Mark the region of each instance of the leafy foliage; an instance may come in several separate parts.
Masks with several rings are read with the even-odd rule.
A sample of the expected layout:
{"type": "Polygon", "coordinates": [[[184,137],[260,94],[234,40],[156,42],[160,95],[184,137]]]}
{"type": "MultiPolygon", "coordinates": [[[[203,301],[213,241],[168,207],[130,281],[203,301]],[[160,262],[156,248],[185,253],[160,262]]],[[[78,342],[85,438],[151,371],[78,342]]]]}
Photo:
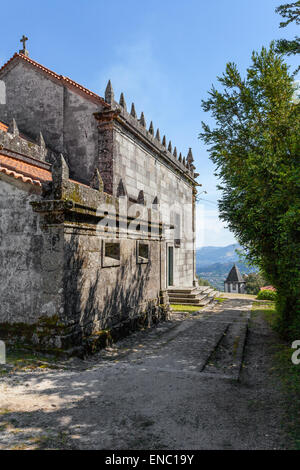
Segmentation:
{"type": "Polygon", "coordinates": [[[297,25],[300,24],[300,1],[298,0],[298,1],[286,4],[281,5],[274,10],[284,18],[286,18],[286,21],[280,22],[280,28],[285,27],[292,22],[296,22],[297,25]]]}
{"type": "Polygon", "coordinates": [[[203,109],[212,114],[216,123],[215,128],[211,128],[208,124],[202,123],[203,130],[199,137],[210,147],[210,157],[216,166],[216,173],[221,181],[222,198],[219,202],[220,218],[225,221],[244,249],[249,260],[260,268],[266,275],[270,283],[277,289],[278,307],[281,314],[281,331],[287,335],[300,334],[300,236],[300,105],[293,100],[294,88],[293,79],[281,57],[276,53],[274,43],[269,50],[263,48],[261,52],[252,54],[252,64],[247,71],[246,79],[242,78],[235,64],[228,63],[224,74],[217,79],[222,88],[220,92],[213,86],[206,101],[202,102],[203,109]]]}
{"type": "Polygon", "coordinates": [[[268,284],[267,283],[263,276],[260,272],[256,273],[255,272],[245,276],[244,277],[244,278],[246,282],[246,290],[247,294],[251,294],[256,295],[259,293],[261,287],[262,287],[268,284]]]}
{"type": "Polygon", "coordinates": [[[198,281],[199,286],[210,286],[208,287],[214,288],[210,282],[209,281],[198,276],[197,275],[198,281]]]}
{"type": "MultiPolygon", "coordinates": [[[[300,368],[298,364],[294,364],[291,359],[295,349],[291,348],[290,342],[280,342],[274,350],[274,362],[271,371],[276,376],[278,383],[281,383],[284,394],[284,404],[286,411],[286,413],[282,423],[293,442],[295,450],[300,450],[300,418],[299,414],[300,406],[300,368]]],[[[274,306],[269,302],[264,303],[260,302],[255,302],[252,307],[253,314],[261,316],[268,322],[271,327],[275,329],[278,322],[278,314],[274,306]]]]}
{"type": "MultiPolygon", "coordinates": [[[[298,26],[300,22],[300,0],[286,4],[281,5],[274,10],[287,20],[280,22],[280,28],[287,27],[290,23],[295,22],[298,26]]],[[[276,48],[277,52],[281,54],[291,55],[300,54],[300,39],[297,35],[293,40],[281,39],[276,42],[276,48]]],[[[296,71],[298,71],[300,67],[296,71]]]]}
{"type": "Polygon", "coordinates": [[[265,290],[263,290],[258,293],[257,298],[259,300],[265,300],[276,301],[277,295],[277,293],[273,291],[265,290]]]}

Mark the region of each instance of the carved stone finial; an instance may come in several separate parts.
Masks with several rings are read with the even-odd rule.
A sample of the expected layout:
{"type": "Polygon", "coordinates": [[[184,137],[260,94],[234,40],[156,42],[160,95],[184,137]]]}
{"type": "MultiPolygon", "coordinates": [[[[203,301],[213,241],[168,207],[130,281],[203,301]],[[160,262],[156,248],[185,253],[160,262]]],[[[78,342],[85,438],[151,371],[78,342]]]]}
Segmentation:
{"type": "Polygon", "coordinates": [[[104,188],[104,184],[100,173],[98,169],[99,168],[96,168],[93,175],[90,185],[90,187],[97,190],[101,192],[103,192],[104,188]]]}
{"type": "Polygon", "coordinates": [[[185,167],[186,165],[186,161],[185,157],[183,157],[183,161],[182,162],[185,167]]]}
{"type": "Polygon", "coordinates": [[[190,147],[188,153],[187,157],[187,161],[190,163],[192,163],[194,160],[192,152],[192,150],[190,147]]]}
{"type": "Polygon", "coordinates": [[[162,141],[162,144],[165,148],[166,146],[166,137],[164,134],[162,141]]]}
{"type": "Polygon", "coordinates": [[[153,122],[151,121],[149,128],[149,133],[152,135],[154,135],[154,131],[153,122]]]}
{"type": "Polygon", "coordinates": [[[108,104],[112,104],[114,101],[114,93],[111,82],[109,79],[105,92],[105,100],[108,104]]]}
{"type": "Polygon", "coordinates": [[[40,149],[39,154],[39,159],[43,160],[41,161],[46,161],[47,150],[44,138],[42,132],[40,132],[37,141],[38,145],[40,149]]]}
{"type": "Polygon", "coordinates": [[[120,96],[119,104],[125,109],[123,110],[127,110],[127,107],[123,92],[122,92],[120,96]]]}
{"type": "Polygon", "coordinates": [[[46,147],[46,146],[43,136],[42,132],[40,132],[38,138],[38,143],[39,147],[41,147],[43,149],[47,148],[46,147]]]}
{"type": "Polygon", "coordinates": [[[15,119],[14,118],[10,121],[7,132],[13,135],[14,136],[19,136],[19,130],[15,119]]]}
{"type": "Polygon", "coordinates": [[[137,116],[134,103],[132,103],[131,110],[130,114],[135,118],[137,118],[137,116]]]}
{"type": "Polygon", "coordinates": [[[156,141],[157,139],[160,143],[160,132],[158,127],[156,134],[155,139],[156,137],[156,141]]]}
{"type": "Polygon", "coordinates": [[[26,42],[28,39],[29,38],[24,35],[23,35],[21,39],[20,40],[20,41],[23,45],[23,49],[19,50],[19,53],[21,53],[27,57],[29,56],[29,53],[27,49],[26,48],[26,42]]]}
{"type": "Polygon", "coordinates": [[[177,158],[177,149],[175,145],[173,155],[176,160],[177,158]]]}
{"type": "Polygon", "coordinates": [[[145,202],[144,191],[142,190],[140,190],[138,195],[137,202],[139,204],[143,204],[144,206],[145,202]]]}
{"type": "Polygon", "coordinates": [[[172,145],[171,141],[169,141],[168,150],[171,154],[172,152],[172,145]]]}
{"type": "Polygon", "coordinates": [[[178,160],[180,161],[178,162],[182,162],[182,156],[181,152],[180,152],[178,160]]]}
{"type": "Polygon", "coordinates": [[[53,164],[51,169],[52,173],[53,188],[54,192],[56,198],[61,198],[63,193],[63,189],[66,183],[68,182],[69,178],[69,168],[62,154],[60,154],[57,158],[55,162],[53,164]]]}
{"type": "Polygon", "coordinates": [[[144,127],[146,127],[146,123],[143,111],[141,114],[140,121],[139,119],[140,124],[144,127]]]}
{"type": "Polygon", "coordinates": [[[120,179],[117,189],[117,197],[122,197],[127,196],[127,192],[126,187],[125,187],[122,179],[120,179]]]}

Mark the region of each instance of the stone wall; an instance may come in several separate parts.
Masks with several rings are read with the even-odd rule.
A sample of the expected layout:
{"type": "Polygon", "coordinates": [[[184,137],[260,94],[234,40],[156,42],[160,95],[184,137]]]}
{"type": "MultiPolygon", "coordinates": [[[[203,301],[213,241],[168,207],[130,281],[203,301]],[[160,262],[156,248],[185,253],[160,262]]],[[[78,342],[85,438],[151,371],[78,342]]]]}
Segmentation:
{"type": "Polygon", "coordinates": [[[28,64],[21,61],[5,70],[0,78],[6,83],[6,105],[0,104],[0,120],[8,124],[14,117],[21,132],[36,141],[41,131],[47,147],[55,153],[63,153],[69,165],[71,178],[89,184],[95,168],[98,151],[97,126],[93,113],[102,109],[100,105],[73,91],[47,74],[45,74],[28,64]]]}
{"type": "Polygon", "coordinates": [[[78,211],[74,200],[71,205],[71,198],[65,203],[47,201],[42,197],[39,190],[18,181],[11,182],[10,178],[1,174],[0,187],[1,250],[0,307],[0,337],[9,343],[17,341],[41,350],[81,354],[94,351],[137,328],[149,326],[168,317],[168,307],[161,298],[161,273],[164,268],[164,244],[158,238],[149,242],[144,234],[121,238],[116,233],[106,232],[98,233],[95,219],[91,219],[91,205],[96,205],[104,194],[92,189],[82,187],[83,192],[74,191],[75,182],[65,186],[66,194],[77,194],[78,211]],[[120,242],[120,261],[114,264],[104,262],[105,243],[120,242]],[[137,255],[137,246],[142,240],[149,245],[149,258],[141,262],[137,255]],[[90,215],[81,212],[84,203],[90,215]]]}
{"type": "Polygon", "coordinates": [[[60,227],[40,228],[40,216],[32,211],[31,203],[39,201],[41,197],[40,190],[35,188],[31,185],[16,181],[12,183],[11,178],[1,174],[0,183],[0,256],[1,260],[0,283],[0,337],[9,342],[21,341],[26,344],[30,344],[47,349],[55,348],[61,344],[57,339],[57,321],[59,316],[63,311],[63,259],[62,254],[63,242],[62,231],[60,227]]]}
{"type": "MultiPolygon", "coordinates": [[[[187,236],[192,234],[192,214],[193,206],[192,202],[193,192],[193,187],[164,163],[158,159],[154,155],[128,134],[116,132],[115,137],[115,144],[116,150],[114,172],[114,187],[117,188],[121,179],[127,191],[128,196],[137,199],[140,191],[143,191],[146,206],[149,207],[156,201],[162,209],[164,205],[164,223],[168,223],[175,224],[174,216],[174,212],[178,212],[181,217],[181,228],[190,227],[186,231],[187,236]]],[[[181,286],[193,286],[193,261],[194,253],[192,240],[189,241],[183,236],[179,247],[174,247],[174,285],[181,286]]],[[[166,242],[170,245],[174,246],[173,232],[169,231],[166,234],[166,242]]],[[[164,276],[165,288],[166,286],[166,272],[164,276]]]]}
{"type": "MultiPolygon", "coordinates": [[[[168,246],[174,246],[174,285],[193,286],[195,269],[195,245],[193,236],[194,186],[194,181],[188,169],[174,156],[136,119],[115,103],[112,109],[96,114],[99,131],[99,169],[103,178],[105,190],[111,193],[116,197],[125,196],[131,201],[142,202],[145,207],[151,208],[153,204],[157,206],[162,216],[162,221],[166,226],[171,225],[176,227],[176,214],[180,215],[181,235],[180,243],[174,243],[174,230],[166,230],[165,239],[168,246]]],[[[167,287],[167,272],[163,274],[164,282],[164,287],[167,287]]]]}
{"type": "Polygon", "coordinates": [[[108,234],[103,237],[76,229],[65,228],[65,265],[64,276],[65,310],[64,314],[66,322],[75,322],[80,328],[88,345],[106,332],[117,337],[140,326],[150,326],[152,323],[166,318],[166,313],[160,306],[160,256],[161,244],[157,241],[149,242],[150,255],[149,262],[139,264],[137,260],[137,239],[118,239],[108,234]],[[120,243],[120,262],[114,265],[103,265],[104,249],[104,243],[110,243],[115,242],[120,243]]]}
{"type": "Polygon", "coordinates": [[[42,289],[41,266],[41,259],[43,240],[38,227],[38,216],[31,211],[30,202],[36,200],[39,196],[35,193],[27,190],[29,185],[22,184],[12,185],[5,181],[5,176],[1,176],[0,183],[0,235],[1,239],[0,248],[1,257],[0,284],[1,293],[0,312],[0,322],[26,322],[30,323],[36,321],[36,312],[41,310],[42,289]],[[34,295],[35,291],[39,295],[34,295]]]}
{"type": "Polygon", "coordinates": [[[64,116],[64,92],[63,87],[59,85],[47,76],[35,70],[29,65],[19,61],[13,68],[9,68],[0,79],[5,82],[6,88],[6,105],[0,105],[0,120],[8,124],[14,117],[21,132],[36,140],[40,131],[42,132],[46,143],[49,148],[57,152],[64,152],[63,124],[64,116]]]}

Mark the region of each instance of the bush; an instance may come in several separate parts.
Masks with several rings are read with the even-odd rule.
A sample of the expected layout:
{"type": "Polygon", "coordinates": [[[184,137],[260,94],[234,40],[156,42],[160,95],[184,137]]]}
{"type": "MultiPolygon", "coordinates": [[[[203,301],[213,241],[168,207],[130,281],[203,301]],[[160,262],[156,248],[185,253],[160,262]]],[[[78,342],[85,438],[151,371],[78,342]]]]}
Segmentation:
{"type": "Polygon", "coordinates": [[[247,294],[257,295],[259,292],[261,287],[265,286],[267,282],[266,281],[263,276],[260,272],[257,273],[255,272],[251,273],[247,274],[249,275],[244,276],[244,278],[246,282],[246,290],[247,294]]]}
{"type": "Polygon", "coordinates": [[[265,300],[276,301],[277,295],[278,294],[274,291],[268,290],[262,290],[258,293],[257,298],[259,300],[265,300]]]}
{"type": "Polygon", "coordinates": [[[198,278],[198,285],[201,286],[208,286],[212,288],[214,288],[211,283],[207,280],[197,276],[198,278]]]}

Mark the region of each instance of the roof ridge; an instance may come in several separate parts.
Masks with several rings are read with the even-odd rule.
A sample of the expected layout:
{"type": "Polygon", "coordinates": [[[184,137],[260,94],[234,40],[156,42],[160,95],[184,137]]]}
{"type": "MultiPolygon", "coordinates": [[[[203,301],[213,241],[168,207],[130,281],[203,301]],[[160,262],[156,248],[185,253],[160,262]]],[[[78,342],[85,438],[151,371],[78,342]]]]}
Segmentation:
{"type": "Polygon", "coordinates": [[[15,53],[0,69],[0,74],[14,59],[19,58],[51,76],[57,80],[72,86],[76,89],[81,91],[92,98],[96,99],[96,100],[101,102],[105,107],[109,107],[109,106],[102,97],[93,92],[87,88],[66,76],[60,75],[30,58],[21,53],[15,53]]]}
{"type": "Polygon", "coordinates": [[[227,277],[225,282],[244,282],[243,278],[236,263],[234,263],[227,277]]]}

